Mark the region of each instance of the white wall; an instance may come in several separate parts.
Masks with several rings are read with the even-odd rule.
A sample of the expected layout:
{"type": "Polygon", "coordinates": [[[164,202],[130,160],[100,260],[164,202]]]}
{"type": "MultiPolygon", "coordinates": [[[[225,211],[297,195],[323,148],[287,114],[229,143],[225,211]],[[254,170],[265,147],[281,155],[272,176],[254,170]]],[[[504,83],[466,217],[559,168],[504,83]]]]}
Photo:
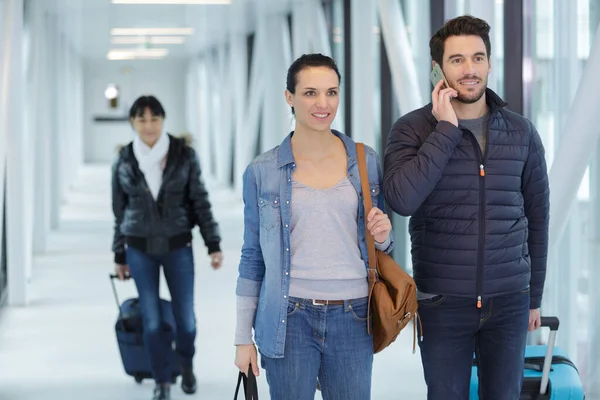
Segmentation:
{"type": "Polygon", "coordinates": [[[146,61],[124,61],[86,60],[84,74],[84,97],[85,101],[84,140],[85,155],[84,159],[86,163],[101,163],[112,162],[116,154],[115,150],[118,145],[127,143],[133,138],[133,130],[128,122],[94,122],[94,116],[128,116],[130,106],[138,96],[150,94],[156,96],[166,110],[165,128],[169,133],[178,134],[189,129],[186,127],[185,86],[187,61],[176,59],[146,61]],[[112,83],[120,87],[120,96],[118,108],[112,110],[104,96],[105,87],[112,83]]]}

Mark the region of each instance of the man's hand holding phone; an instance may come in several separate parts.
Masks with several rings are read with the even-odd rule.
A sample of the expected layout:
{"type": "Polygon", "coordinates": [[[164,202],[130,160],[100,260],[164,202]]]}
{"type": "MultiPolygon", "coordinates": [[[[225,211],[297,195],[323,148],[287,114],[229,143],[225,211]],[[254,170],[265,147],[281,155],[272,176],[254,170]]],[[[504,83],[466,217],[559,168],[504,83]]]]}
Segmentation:
{"type": "Polygon", "coordinates": [[[458,119],[451,103],[452,98],[459,96],[456,90],[451,88],[443,88],[445,85],[444,80],[440,80],[435,86],[432,95],[432,113],[438,121],[447,121],[458,127],[458,119]]]}

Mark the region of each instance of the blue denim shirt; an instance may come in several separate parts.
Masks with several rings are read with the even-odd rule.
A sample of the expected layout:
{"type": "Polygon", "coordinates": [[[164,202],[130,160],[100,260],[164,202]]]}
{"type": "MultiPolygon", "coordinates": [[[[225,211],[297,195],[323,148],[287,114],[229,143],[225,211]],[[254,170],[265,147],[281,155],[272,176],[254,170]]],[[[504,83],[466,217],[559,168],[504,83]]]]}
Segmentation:
{"type": "MultiPolygon", "coordinates": [[[[285,345],[291,258],[290,254],[291,196],[292,190],[291,181],[295,166],[291,143],[292,132],[280,145],[256,158],[247,168],[243,177],[244,221],[244,237],[236,292],[238,296],[260,297],[254,321],[255,341],[262,354],[271,358],[283,358],[285,345]]],[[[364,221],[365,216],[355,142],[344,134],[333,131],[343,142],[346,148],[348,160],[348,177],[359,196],[358,225],[358,236],[361,255],[368,269],[368,253],[366,243],[366,229],[364,221]]],[[[384,211],[384,202],[383,193],[380,189],[382,177],[378,156],[372,148],[365,145],[368,174],[373,205],[384,211]]],[[[391,242],[386,252],[393,250],[393,234],[390,234],[391,242]]]]}

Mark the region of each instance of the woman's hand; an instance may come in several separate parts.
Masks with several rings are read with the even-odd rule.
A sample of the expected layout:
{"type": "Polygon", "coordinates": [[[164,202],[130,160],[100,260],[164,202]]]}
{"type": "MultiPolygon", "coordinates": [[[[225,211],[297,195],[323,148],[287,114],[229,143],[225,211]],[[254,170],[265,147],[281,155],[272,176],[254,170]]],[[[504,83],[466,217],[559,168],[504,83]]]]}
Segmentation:
{"type": "Polygon", "coordinates": [[[257,362],[257,352],[256,348],[254,344],[248,345],[236,345],[236,353],[235,364],[238,369],[242,372],[247,375],[250,364],[252,366],[252,370],[255,376],[259,376],[259,370],[257,362]]]}
{"type": "Polygon", "coordinates": [[[223,256],[222,252],[215,252],[210,254],[211,260],[211,265],[214,270],[218,269],[222,266],[223,256]]]}
{"type": "Polygon", "coordinates": [[[384,243],[388,238],[392,228],[391,223],[387,215],[383,213],[384,212],[374,206],[369,213],[367,217],[367,228],[373,237],[376,242],[380,243],[384,243]]]}
{"type": "Polygon", "coordinates": [[[115,264],[115,273],[119,278],[121,280],[125,280],[130,278],[130,270],[128,265],[124,264],[115,264]]]}

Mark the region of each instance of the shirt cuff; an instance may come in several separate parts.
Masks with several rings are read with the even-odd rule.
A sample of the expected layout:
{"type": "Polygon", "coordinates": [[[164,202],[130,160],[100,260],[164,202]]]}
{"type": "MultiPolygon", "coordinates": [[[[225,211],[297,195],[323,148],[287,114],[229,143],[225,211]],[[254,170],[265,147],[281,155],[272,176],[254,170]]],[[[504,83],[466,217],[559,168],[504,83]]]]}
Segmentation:
{"type": "Polygon", "coordinates": [[[241,296],[237,296],[237,320],[234,345],[244,345],[253,344],[252,333],[252,329],[258,303],[258,297],[241,296]]]}
{"type": "Polygon", "coordinates": [[[389,235],[386,240],[382,243],[377,243],[379,242],[375,241],[375,247],[377,250],[385,252],[385,250],[387,250],[391,243],[391,238],[389,235]]]}

